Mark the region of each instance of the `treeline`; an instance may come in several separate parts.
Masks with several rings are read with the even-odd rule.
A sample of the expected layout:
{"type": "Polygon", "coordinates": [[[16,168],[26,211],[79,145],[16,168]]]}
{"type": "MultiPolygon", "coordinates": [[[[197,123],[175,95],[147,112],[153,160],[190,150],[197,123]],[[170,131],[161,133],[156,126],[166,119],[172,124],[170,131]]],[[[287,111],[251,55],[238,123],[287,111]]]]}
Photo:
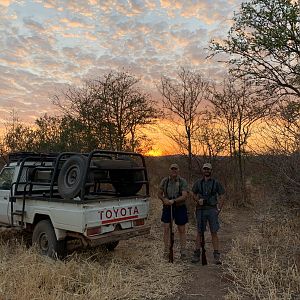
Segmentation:
{"type": "Polygon", "coordinates": [[[158,115],[158,111],[154,106],[150,96],[137,87],[138,79],[127,72],[110,72],[102,77],[94,80],[86,81],[82,87],[69,87],[60,95],[54,95],[52,100],[61,113],[57,116],[45,115],[35,120],[35,126],[25,126],[13,115],[12,120],[7,128],[3,145],[6,151],[29,151],[48,152],[69,151],[86,152],[98,148],[104,149],[137,151],[143,145],[144,137],[137,134],[140,127],[152,123],[158,115]]]}
{"type": "Polygon", "coordinates": [[[188,175],[192,176],[193,170],[203,162],[198,160],[200,154],[205,160],[216,161],[221,156],[228,155],[231,159],[233,190],[240,202],[247,202],[246,179],[246,158],[250,155],[264,154],[262,162],[270,167],[283,187],[298,193],[300,189],[300,177],[295,169],[300,162],[300,29],[300,12],[298,4],[287,0],[253,0],[241,5],[240,11],[235,14],[227,39],[220,42],[212,41],[210,45],[212,56],[222,54],[228,57],[229,75],[221,82],[206,78],[196,69],[180,67],[175,76],[162,75],[157,85],[163,104],[162,108],[140,87],[138,78],[126,71],[112,71],[98,78],[85,82],[82,87],[68,87],[64,93],[53,97],[53,103],[59,108],[60,114],[56,116],[44,115],[36,120],[34,128],[25,126],[14,117],[3,139],[3,151],[16,151],[23,150],[48,152],[67,151],[89,151],[96,148],[118,150],[140,151],[151,147],[151,142],[141,132],[142,128],[163,118],[168,119],[172,126],[164,129],[164,133],[175,141],[187,159],[188,175]],[[248,143],[255,130],[255,140],[248,143]]]}

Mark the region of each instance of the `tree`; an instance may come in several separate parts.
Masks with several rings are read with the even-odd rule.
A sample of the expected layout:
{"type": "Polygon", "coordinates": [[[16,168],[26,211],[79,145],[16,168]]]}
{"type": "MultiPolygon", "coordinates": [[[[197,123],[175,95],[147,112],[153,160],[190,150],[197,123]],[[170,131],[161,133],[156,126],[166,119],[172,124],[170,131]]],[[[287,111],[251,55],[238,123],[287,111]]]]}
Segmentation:
{"type": "Polygon", "coordinates": [[[299,201],[300,185],[300,174],[298,168],[300,161],[300,103],[295,98],[287,97],[266,120],[266,129],[262,134],[267,143],[264,147],[265,155],[264,163],[270,168],[277,182],[277,188],[284,192],[285,199],[293,198],[299,201]]]}
{"type": "Polygon", "coordinates": [[[130,149],[133,152],[140,144],[138,134],[139,128],[152,123],[156,119],[159,114],[158,110],[154,107],[155,103],[150,97],[149,95],[141,91],[138,87],[139,79],[127,72],[114,72],[112,71],[100,78],[89,82],[90,87],[94,91],[99,104],[103,106],[104,110],[103,120],[107,127],[109,134],[111,148],[118,150],[130,149]]]}
{"type": "Polygon", "coordinates": [[[177,139],[175,135],[173,138],[179,145],[184,147],[187,152],[188,158],[188,167],[189,173],[191,176],[192,166],[192,158],[193,152],[192,143],[199,126],[198,126],[202,108],[200,105],[208,96],[208,82],[205,81],[199,72],[181,67],[177,73],[177,78],[173,79],[162,75],[160,83],[158,86],[159,91],[163,97],[164,109],[170,113],[172,118],[172,122],[177,123],[176,120],[179,120],[179,124],[184,127],[184,136],[180,132],[177,139]]]}
{"type": "Polygon", "coordinates": [[[211,91],[211,96],[210,100],[213,105],[215,118],[219,121],[220,124],[224,124],[226,129],[230,155],[234,161],[235,171],[239,176],[234,178],[236,179],[235,186],[236,191],[240,191],[244,202],[246,201],[245,178],[245,168],[244,159],[246,152],[246,148],[254,123],[266,116],[272,107],[274,99],[270,98],[266,98],[257,92],[256,86],[248,80],[241,80],[230,77],[225,79],[221,89],[214,86],[211,91]]]}
{"type": "Polygon", "coordinates": [[[87,141],[82,137],[81,133],[81,129],[80,122],[73,118],[69,118],[68,116],[50,116],[46,114],[45,115],[35,120],[35,126],[34,130],[35,140],[32,146],[33,150],[37,152],[51,152],[70,151],[79,152],[86,149],[87,141]]]}
{"type": "Polygon", "coordinates": [[[82,87],[68,87],[62,94],[62,96],[56,95],[54,96],[53,103],[59,107],[62,113],[63,121],[61,125],[65,127],[64,135],[67,140],[69,140],[68,134],[72,139],[74,145],[69,147],[77,151],[82,151],[87,152],[97,148],[108,148],[107,137],[107,129],[104,123],[104,107],[98,100],[94,91],[87,82],[82,87]]]}
{"type": "Polygon", "coordinates": [[[203,118],[200,121],[199,125],[199,129],[195,136],[196,142],[194,147],[201,147],[196,153],[202,153],[204,158],[209,158],[205,160],[214,161],[220,154],[224,154],[228,148],[228,141],[226,129],[221,126],[214,115],[212,111],[207,110],[204,114],[203,118]]]}
{"type": "Polygon", "coordinates": [[[3,140],[3,144],[4,152],[9,153],[7,152],[24,151],[32,151],[32,148],[35,142],[35,137],[33,129],[25,125],[20,122],[16,112],[13,109],[10,115],[11,119],[7,123],[5,126],[5,132],[3,140]]]}
{"type": "Polygon", "coordinates": [[[247,3],[242,3],[239,13],[236,13],[233,19],[234,23],[229,32],[227,39],[220,42],[212,41],[210,48],[214,51],[214,55],[218,53],[226,53],[230,55],[229,62],[233,74],[239,77],[245,77],[256,80],[263,87],[262,91],[266,90],[270,93],[280,92],[286,94],[300,96],[300,11],[298,3],[288,0],[252,0],[247,3]]]}
{"type": "Polygon", "coordinates": [[[77,139],[80,138],[85,144],[81,150],[88,151],[97,148],[117,150],[129,150],[134,151],[140,144],[138,132],[140,127],[152,123],[159,112],[154,108],[155,103],[150,98],[150,96],[142,92],[137,86],[139,80],[135,77],[127,72],[116,72],[112,71],[94,80],[86,81],[82,87],[78,88],[70,88],[60,97],[56,95],[54,99],[54,103],[59,106],[65,118],[65,124],[67,120],[70,126],[77,129],[77,139]]]}
{"type": "Polygon", "coordinates": [[[46,114],[45,115],[35,120],[35,123],[37,127],[35,131],[35,141],[34,150],[38,152],[57,152],[63,149],[62,145],[61,118],[57,116],[50,116],[46,114]]]}
{"type": "MultiPolygon", "coordinates": [[[[62,114],[58,116],[50,116],[46,114],[35,121],[35,126],[31,127],[21,124],[15,117],[10,123],[4,139],[4,145],[11,151],[22,151],[55,152],[63,151],[88,152],[97,148],[101,149],[142,151],[141,147],[145,146],[149,147],[149,142],[140,130],[144,126],[153,122],[159,112],[153,107],[155,102],[151,100],[149,95],[145,94],[136,86],[139,80],[127,72],[111,72],[96,80],[90,80],[80,87],[69,87],[60,95],[55,95],[53,101],[60,109],[62,114]]],[[[4,151],[0,146],[0,153],[4,151]]]]}

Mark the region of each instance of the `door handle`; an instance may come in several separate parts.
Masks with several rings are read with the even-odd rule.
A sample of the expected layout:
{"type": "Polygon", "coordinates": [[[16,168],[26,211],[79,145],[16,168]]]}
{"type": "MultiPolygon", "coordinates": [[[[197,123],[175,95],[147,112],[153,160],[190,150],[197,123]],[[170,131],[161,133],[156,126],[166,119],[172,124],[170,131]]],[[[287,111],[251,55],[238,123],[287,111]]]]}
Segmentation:
{"type": "Polygon", "coordinates": [[[4,196],[4,200],[7,200],[9,198],[5,197],[4,196]]]}

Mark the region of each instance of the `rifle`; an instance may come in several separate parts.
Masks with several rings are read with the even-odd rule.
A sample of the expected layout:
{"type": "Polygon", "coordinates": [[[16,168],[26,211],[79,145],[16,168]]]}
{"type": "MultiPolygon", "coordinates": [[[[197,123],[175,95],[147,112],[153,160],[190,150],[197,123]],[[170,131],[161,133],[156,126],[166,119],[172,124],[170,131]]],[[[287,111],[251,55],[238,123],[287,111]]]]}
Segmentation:
{"type": "Polygon", "coordinates": [[[174,259],[174,253],[173,249],[174,241],[173,222],[173,206],[170,206],[170,218],[171,216],[170,225],[170,240],[169,257],[169,262],[172,263],[173,263],[174,259]]]}
{"type": "MultiPolygon", "coordinates": [[[[205,246],[205,241],[204,230],[203,230],[201,232],[201,255],[202,265],[207,265],[206,251],[205,246]]],[[[203,222],[203,210],[201,210],[201,217],[202,225],[204,225],[203,222]]],[[[205,229],[203,227],[205,226],[201,226],[203,228],[201,229],[205,229]]]]}

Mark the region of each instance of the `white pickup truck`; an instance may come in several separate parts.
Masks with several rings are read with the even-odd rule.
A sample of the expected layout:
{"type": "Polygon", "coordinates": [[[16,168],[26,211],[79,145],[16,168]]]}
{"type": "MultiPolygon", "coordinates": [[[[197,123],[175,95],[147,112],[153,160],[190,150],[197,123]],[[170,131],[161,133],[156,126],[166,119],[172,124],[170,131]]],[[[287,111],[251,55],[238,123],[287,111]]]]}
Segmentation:
{"type": "Polygon", "coordinates": [[[96,150],[85,154],[76,153],[44,154],[25,152],[13,153],[9,155],[9,160],[0,173],[0,226],[18,227],[32,234],[32,243],[36,244],[41,254],[60,258],[66,256],[68,242],[75,239],[80,241],[82,246],[86,247],[104,244],[109,250],[113,250],[120,240],[150,233],[150,226],[145,224],[149,211],[149,182],[144,157],[137,153],[96,150]]]}

